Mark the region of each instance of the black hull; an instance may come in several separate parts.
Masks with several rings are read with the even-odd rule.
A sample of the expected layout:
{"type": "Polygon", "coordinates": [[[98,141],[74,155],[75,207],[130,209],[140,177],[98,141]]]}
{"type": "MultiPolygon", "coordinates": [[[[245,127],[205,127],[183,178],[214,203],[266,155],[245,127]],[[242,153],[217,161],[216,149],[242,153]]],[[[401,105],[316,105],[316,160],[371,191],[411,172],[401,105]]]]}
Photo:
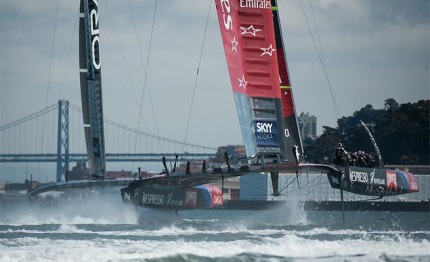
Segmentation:
{"type": "MultiPolygon", "coordinates": [[[[346,201],[344,204],[345,211],[379,211],[402,212],[430,212],[430,201],[412,202],[395,202],[373,201],[346,201]]],[[[281,208],[285,203],[285,201],[266,201],[244,200],[238,200],[236,201],[226,201],[222,207],[222,209],[241,210],[263,210],[281,208]]],[[[342,201],[304,201],[304,210],[309,211],[342,211],[342,201]]]]}
{"type": "Polygon", "coordinates": [[[135,206],[145,208],[145,207],[163,210],[178,210],[201,209],[214,207],[222,205],[222,189],[211,185],[202,185],[194,187],[189,187],[153,184],[144,184],[147,180],[137,180],[132,182],[126,187],[121,189],[121,195],[123,203],[131,204],[135,206]]]}
{"type": "Polygon", "coordinates": [[[416,192],[419,192],[418,185],[415,176],[410,173],[398,170],[394,170],[383,168],[372,168],[351,166],[347,167],[336,166],[337,170],[328,172],[327,177],[332,188],[341,189],[348,192],[361,195],[381,197],[384,196],[390,196],[399,195],[416,192]]]}
{"type": "Polygon", "coordinates": [[[231,201],[225,201],[223,205],[217,209],[239,210],[264,210],[280,208],[285,202],[283,201],[274,201],[242,200],[235,200],[231,201]]]}
{"type": "MultiPolygon", "coordinates": [[[[372,201],[345,201],[344,204],[345,211],[380,211],[403,212],[430,212],[430,201],[414,202],[394,202],[372,201]]],[[[304,209],[308,211],[342,211],[342,201],[306,201],[304,205],[304,209]]]]}

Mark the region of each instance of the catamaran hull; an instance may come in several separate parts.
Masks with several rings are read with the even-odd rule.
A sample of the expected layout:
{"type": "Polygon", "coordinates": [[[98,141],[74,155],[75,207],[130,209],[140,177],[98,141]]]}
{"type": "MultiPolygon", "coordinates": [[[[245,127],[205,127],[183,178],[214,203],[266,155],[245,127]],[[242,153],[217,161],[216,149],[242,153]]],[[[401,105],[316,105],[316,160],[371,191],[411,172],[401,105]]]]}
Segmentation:
{"type": "Polygon", "coordinates": [[[329,183],[334,188],[357,194],[371,196],[390,196],[416,192],[419,192],[418,184],[414,175],[410,173],[401,171],[381,168],[368,168],[351,166],[349,167],[336,167],[340,171],[330,171],[328,174],[329,183]]]}
{"type": "Polygon", "coordinates": [[[211,185],[202,185],[194,187],[171,186],[165,185],[151,184],[153,185],[146,185],[135,188],[129,186],[125,188],[121,189],[121,195],[124,203],[132,204],[136,206],[160,209],[181,210],[198,209],[211,208],[223,205],[223,197],[221,188],[211,185]]]}

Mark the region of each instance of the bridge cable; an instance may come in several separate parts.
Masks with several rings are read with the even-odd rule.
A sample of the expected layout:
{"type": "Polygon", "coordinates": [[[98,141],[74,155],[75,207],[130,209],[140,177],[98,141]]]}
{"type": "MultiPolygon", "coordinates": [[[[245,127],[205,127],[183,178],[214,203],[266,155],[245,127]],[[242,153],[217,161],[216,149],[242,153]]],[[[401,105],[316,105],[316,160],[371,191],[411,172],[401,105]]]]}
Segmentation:
{"type": "Polygon", "coordinates": [[[189,111],[185,134],[182,151],[184,152],[187,139],[190,122],[192,110],[193,107],[195,94],[198,80],[199,72],[200,67],[204,48],[205,40],[207,33],[208,24],[210,15],[210,12],[212,4],[212,0],[209,0],[209,6],[207,15],[203,39],[202,42],[198,64],[195,80],[192,97],[189,111]]]}
{"type": "MultiPolygon", "coordinates": [[[[108,119],[104,119],[105,123],[106,123],[119,128],[136,134],[141,135],[159,140],[171,143],[183,145],[183,142],[164,137],[155,135],[145,132],[141,131],[137,129],[126,126],[113,121],[108,119]]],[[[218,150],[216,148],[198,145],[196,144],[186,143],[187,146],[203,149],[214,151],[218,150]]],[[[81,108],[71,104],[69,104],[69,108],[75,111],[80,112],[81,112],[81,108]]]]}
{"type": "Polygon", "coordinates": [[[58,104],[54,104],[34,113],[17,120],[7,124],[0,126],[0,131],[6,130],[10,128],[14,127],[23,123],[31,120],[45,114],[58,108],[58,104]]]}

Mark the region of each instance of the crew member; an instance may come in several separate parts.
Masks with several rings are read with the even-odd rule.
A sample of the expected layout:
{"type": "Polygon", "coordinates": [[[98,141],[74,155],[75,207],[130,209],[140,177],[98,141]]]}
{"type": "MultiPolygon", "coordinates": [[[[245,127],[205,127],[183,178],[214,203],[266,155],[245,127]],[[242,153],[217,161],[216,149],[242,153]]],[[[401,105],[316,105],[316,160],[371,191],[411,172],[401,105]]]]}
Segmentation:
{"type": "Polygon", "coordinates": [[[348,161],[347,160],[348,156],[348,152],[344,149],[342,143],[338,143],[338,146],[335,151],[335,157],[334,164],[337,165],[344,165],[344,166],[348,165],[348,161]]]}

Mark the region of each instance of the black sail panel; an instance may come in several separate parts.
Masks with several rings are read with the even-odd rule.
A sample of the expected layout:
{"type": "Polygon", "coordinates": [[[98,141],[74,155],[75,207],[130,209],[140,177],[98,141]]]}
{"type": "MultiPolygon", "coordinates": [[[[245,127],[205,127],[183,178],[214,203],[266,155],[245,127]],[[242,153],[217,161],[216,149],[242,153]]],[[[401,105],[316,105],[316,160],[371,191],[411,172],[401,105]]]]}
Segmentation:
{"type": "Polygon", "coordinates": [[[101,75],[100,58],[99,18],[98,13],[98,1],[94,0],[81,0],[80,5],[79,42],[79,59],[80,73],[81,95],[84,128],[89,167],[91,175],[100,178],[104,176],[105,170],[105,149],[104,136],[101,75]]]}
{"type": "Polygon", "coordinates": [[[278,9],[277,0],[271,0],[272,7],[273,21],[275,36],[277,57],[281,92],[283,123],[282,122],[283,134],[281,142],[281,146],[283,153],[290,162],[296,161],[301,162],[303,161],[303,148],[295,108],[292,87],[288,70],[288,67],[282,35],[282,31],[278,9]]]}

